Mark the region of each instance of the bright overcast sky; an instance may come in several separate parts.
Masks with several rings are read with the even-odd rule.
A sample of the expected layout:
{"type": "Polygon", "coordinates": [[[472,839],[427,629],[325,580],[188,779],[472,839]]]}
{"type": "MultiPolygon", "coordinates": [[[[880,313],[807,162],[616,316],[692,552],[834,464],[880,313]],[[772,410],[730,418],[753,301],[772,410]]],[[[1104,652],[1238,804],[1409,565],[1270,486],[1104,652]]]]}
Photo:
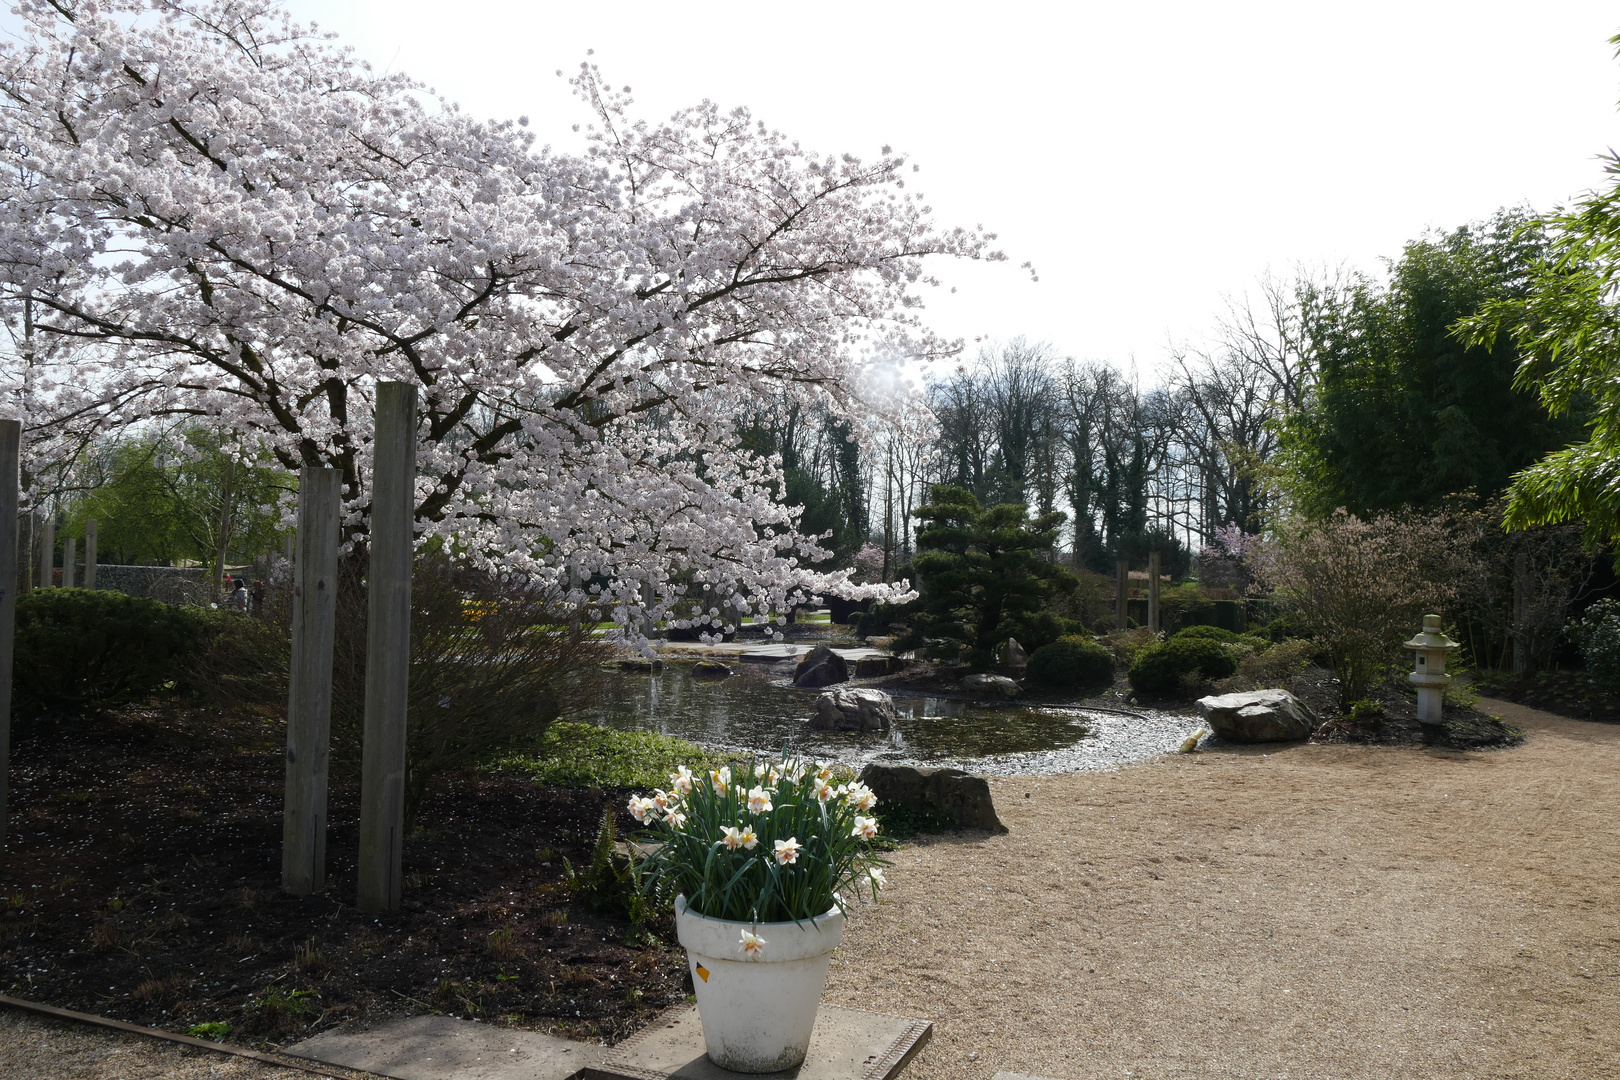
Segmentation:
{"type": "Polygon", "coordinates": [[[1597,156],[1616,140],[1620,68],[1606,39],[1620,30],[1620,7],[1585,0],[1313,3],[961,4],[828,1],[809,4],[540,3],[505,0],[289,0],[292,13],[336,32],[376,66],[406,71],[479,116],[529,115],[540,141],[575,146],[571,125],[588,119],[556,69],[572,75],[590,48],[611,83],[633,86],[638,108],[655,119],[703,98],[751,108],[756,117],[816,150],[870,156],[889,143],[922,167],[917,180],[943,223],[982,224],[998,233],[1011,263],[943,270],[958,293],[928,292],[928,317],[937,330],[967,338],[1027,335],[1075,356],[1136,362],[1149,378],[1173,339],[1198,344],[1226,303],[1265,274],[1331,262],[1371,271],[1428,227],[1454,227],[1512,203],[1547,208],[1602,183],[1597,156]],[[1041,274],[1037,284],[1015,268],[1027,258],[1041,274]]]}

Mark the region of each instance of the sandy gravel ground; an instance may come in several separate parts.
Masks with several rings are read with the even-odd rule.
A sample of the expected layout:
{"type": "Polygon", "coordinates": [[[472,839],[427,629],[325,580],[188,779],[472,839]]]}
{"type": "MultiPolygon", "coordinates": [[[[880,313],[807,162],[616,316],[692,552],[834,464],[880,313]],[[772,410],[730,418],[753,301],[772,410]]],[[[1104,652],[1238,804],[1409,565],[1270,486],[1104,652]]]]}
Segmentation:
{"type": "Polygon", "coordinates": [[[998,1069],[1070,1080],[1129,1077],[1424,1078],[1514,1077],[1583,1080],[1620,1076],[1620,727],[1558,719],[1500,701],[1480,706],[1528,730],[1526,746],[1480,754],[1328,745],[1170,756],[1113,773],[990,780],[1009,835],[941,841],[899,852],[883,906],[852,917],[826,1000],[935,1019],[937,1036],[908,1069],[908,1080],[986,1080],[998,1069]]]}
{"type": "MultiPolygon", "coordinates": [[[[998,1069],[1057,1078],[1523,1078],[1590,1080],[1620,1075],[1620,727],[1565,720],[1489,700],[1482,707],[1526,728],[1529,742],[1517,750],[1480,754],[1334,746],[1306,746],[1168,757],[1117,772],[990,780],[1010,835],[939,840],[899,852],[884,904],[853,917],[825,1000],[935,1019],[937,1036],[906,1071],[907,1080],[987,1080],[998,1069]]],[[[22,1080],[227,1077],[284,1080],[303,1074],[0,1011],[0,1076],[22,1080]]]]}

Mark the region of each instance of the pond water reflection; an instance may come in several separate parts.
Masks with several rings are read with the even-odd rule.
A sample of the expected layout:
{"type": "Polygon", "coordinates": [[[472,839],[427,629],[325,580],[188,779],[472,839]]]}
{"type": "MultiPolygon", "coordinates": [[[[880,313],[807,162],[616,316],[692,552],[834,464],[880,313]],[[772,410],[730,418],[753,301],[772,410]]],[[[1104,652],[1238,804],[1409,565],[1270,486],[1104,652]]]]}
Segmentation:
{"type": "Polygon", "coordinates": [[[898,721],[891,732],[860,735],[811,731],[807,723],[819,691],[795,689],[779,676],[759,669],[711,683],[690,678],[687,664],[675,663],[656,675],[622,672],[611,675],[595,720],[605,726],[630,730],[653,730],[708,745],[776,752],[786,745],[814,757],[849,761],[963,761],[1001,755],[1035,753],[1071,748],[1092,734],[1090,721],[1097,717],[1085,710],[978,704],[933,697],[894,695],[898,721]]]}

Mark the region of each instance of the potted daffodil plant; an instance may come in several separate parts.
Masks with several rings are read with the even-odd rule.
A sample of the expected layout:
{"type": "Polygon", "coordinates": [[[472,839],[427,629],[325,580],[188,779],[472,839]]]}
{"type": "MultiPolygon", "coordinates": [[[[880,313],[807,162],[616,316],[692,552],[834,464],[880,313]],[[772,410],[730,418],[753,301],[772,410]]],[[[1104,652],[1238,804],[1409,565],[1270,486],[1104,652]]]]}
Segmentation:
{"type": "Polygon", "coordinates": [[[849,898],[877,895],[887,862],[874,854],[876,796],[859,782],[837,783],[829,765],[809,763],[784,753],[779,759],[695,772],[683,767],[671,776],[670,789],[630,799],[630,814],[653,829],[659,845],[640,867],[644,888],[675,895],[677,937],[687,954],[709,1058],[722,1068],[742,1072],[773,1072],[798,1066],[805,1056],[832,953],[840,941],[849,898]]]}

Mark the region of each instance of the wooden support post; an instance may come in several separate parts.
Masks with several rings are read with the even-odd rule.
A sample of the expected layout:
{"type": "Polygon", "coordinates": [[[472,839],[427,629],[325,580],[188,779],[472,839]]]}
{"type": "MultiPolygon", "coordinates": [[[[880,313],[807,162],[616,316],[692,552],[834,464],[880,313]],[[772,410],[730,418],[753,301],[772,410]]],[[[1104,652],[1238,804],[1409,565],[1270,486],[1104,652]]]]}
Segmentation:
{"type": "Polygon", "coordinates": [[[410,639],[410,607],[413,542],[416,417],[416,387],[407,383],[381,382],[377,387],[368,579],[368,629],[357,907],[364,912],[398,911],[400,901],[410,639]]]}
{"type": "Polygon", "coordinates": [[[294,580],[284,814],[282,887],[292,895],[309,895],[325,888],[328,770],[339,525],[341,509],[341,474],[336,470],[306,467],[300,473],[297,537],[301,551],[294,580]]]}
{"type": "Polygon", "coordinates": [[[1116,599],[1115,630],[1122,630],[1126,628],[1127,614],[1127,600],[1129,565],[1128,560],[1121,559],[1116,562],[1116,599]]]}
{"type": "Polygon", "coordinates": [[[1161,556],[1160,551],[1151,551],[1149,557],[1149,590],[1148,594],[1149,608],[1149,629],[1157,634],[1161,629],[1159,604],[1160,596],[1161,556]]]}
{"type": "Polygon", "coordinates": [[[84,587],[92,590],[96,588],[97,574],[98,530],[98,521],[94,519],[87,519],[85,526],[86,531],[85,542],[85,566],[84,587]]]}
{"type": "Polygon", "coordinates": [[[25,595],[32,591],[35,566],[38,562],[34,549],[38,534],[39,514],[35,510],[26,517],[26,524],[20,517],[19,524],[18,559],[19,571],[19,595],[25,595]]]}
{"type": "Polygon", "coordinates": [[[0,419],[0,851],[3,851],[6,832],[9,762],[10,711],[12,692],[13,644],[18,572],[17,549],[21,421],[0,419]]]}
{"type": "Polygon", "coordinates": [[[55,527],[54,513],[45,510],[40,545],[39,557],[40,575],[40,588],[54,587],[55,527]]]}
{"type": "Polygon", "coordinates": [[[76,565],[76,538],[68,537],[63,540],[63,561],[62,588],[73,588],[76,565]]]}

